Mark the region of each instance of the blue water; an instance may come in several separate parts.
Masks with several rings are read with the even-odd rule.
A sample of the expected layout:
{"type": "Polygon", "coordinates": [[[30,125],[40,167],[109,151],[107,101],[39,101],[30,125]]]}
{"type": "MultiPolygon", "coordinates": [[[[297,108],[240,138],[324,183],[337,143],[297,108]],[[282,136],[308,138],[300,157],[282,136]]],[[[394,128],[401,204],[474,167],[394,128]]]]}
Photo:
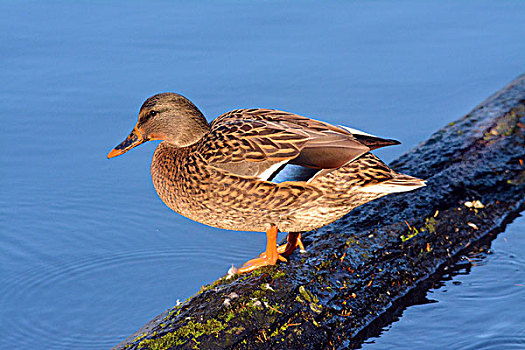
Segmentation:
{"type": "MultiPolygon", "coordinates": [[[[147,144],[108,162],[105,154],[128,134],[136,121],[137,111],[144,99],[160,91],[175,91],[188,96],[211,119],[228,110],[245,107],[279,108],[403,141],[402,145],[376,152],[388,162],[428,137],[432,132],[465,113],[525,70],[525,29],[523,25],[524,1],[441,1],[293,2],[285,4],[278,2],[133,2],[1,1],[0,6],[0,97],[1,111],[0,166],[0,347],[4,349],[104,349],[116,344],[147,321],[226,272],[231,263],[240,264],[264,249],[264,234],[217,230],[188,220],[170,211],[156,196],[148,171],[155,143],[147,144]]],[[[443,315],[450,315],[450,328],[466,328],[464,332],[448,340],[451,347],[486,331],[487,323],[469,317],[479,304],[439,302],[430,306],[444,305],[443,315]]],[[[432,336],[430,343],[443,338],[442,332],[427,332],[436,326],[436,319],[423,316],[409,330],[401,324],[420,308],[414,307],[375,342],[390,341],[389,333],[403,338],[417,329],[432,336]]],[[[517,298],[482,306],[488,313],[505,315],[518,302],[525,306],[522,293],[511,290],[517,298]]],[[[479,278],[478,284],[501,267],[486,258],[486,265],[461,278],[479,278]]],[[[474,289],[469,300],[483,300],[485,289],[474,289]]],[[[522,244],[517,256],[525,254],[522,244]]],[[[453,288],[461,291],[468,283],[453,288]]]]}
{"type": "Polygon", "coordinates": [[[525,217],[520,217],[492,242],[491,246],[480,251],[463,256],[451,275],[445,275],[443,282],[428,292],[424,301],[419,305],[411,306],[403,312],[398,321],[384,328],[380,336],[368,339],[363,346],[362,350],[403,349],[429,349],[486,350],[525,349],[525,263],[525,217]]]}

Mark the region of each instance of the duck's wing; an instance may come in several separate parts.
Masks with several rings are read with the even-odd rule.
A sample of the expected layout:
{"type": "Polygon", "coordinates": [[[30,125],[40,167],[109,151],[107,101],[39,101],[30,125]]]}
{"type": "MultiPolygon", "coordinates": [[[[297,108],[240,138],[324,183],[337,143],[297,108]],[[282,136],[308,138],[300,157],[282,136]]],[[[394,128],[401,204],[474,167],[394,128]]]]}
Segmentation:
{"type": "Polygon", "coordinates": [[[378,138],[364,133],[360,134],[354,130],[336,126],[294,114],[276,110],[264,109],[238,109],[222,115],[212,122],[210,133],[202,140],[199,152],[210,165],[238,175],[258,177],[263,180],[271,179],[277,173],[287,164],[292,164],[315,169],[335,169],[351,161],[372,149],[398,143],[397,141],[378,138]]]}

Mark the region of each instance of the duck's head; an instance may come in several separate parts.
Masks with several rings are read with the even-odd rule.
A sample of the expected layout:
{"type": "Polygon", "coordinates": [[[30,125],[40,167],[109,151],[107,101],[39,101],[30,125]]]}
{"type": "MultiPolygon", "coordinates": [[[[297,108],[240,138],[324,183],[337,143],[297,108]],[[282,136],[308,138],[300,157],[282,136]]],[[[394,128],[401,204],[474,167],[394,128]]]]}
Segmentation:
{"type": "Polygon", "coordinates": [[[175,93],[160,93],[149,98],[145,101],[140,109],[137,123],[128,137],[111,151],[106,157],[111,158],[118,156],[147,141],[154,140],[163,140],[171,144],[176,147],[186,147],[193,144],[198,141],[209,131],[210,127],[203,115],[193,103],[183,96],[175,93]]]}

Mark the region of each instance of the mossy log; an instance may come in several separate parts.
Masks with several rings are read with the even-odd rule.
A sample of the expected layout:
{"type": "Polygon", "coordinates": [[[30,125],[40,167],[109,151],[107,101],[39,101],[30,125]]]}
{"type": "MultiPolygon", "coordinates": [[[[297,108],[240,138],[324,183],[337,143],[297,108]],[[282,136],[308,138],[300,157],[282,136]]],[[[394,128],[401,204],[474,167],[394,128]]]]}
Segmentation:
{"type": "Polygon", "coordinates": [[[182,304],[163,313],[115,348],[120,349],[307,349],[355,347],[395,309],[410,303],[411,296],[427,290],[429,281],[478,243],[496,235],[525,207],[525,74],[478,106],[469,114],[438,131],[426,141],[391,164],[398,171],[429,180],[426,187],[409,193],[393,194],[360,207],[331,225],[304,235],[307,254],[294,253],[288,262],[260,269],[250,274],[229,278],[223,278],[208,286],[182,304]]]}

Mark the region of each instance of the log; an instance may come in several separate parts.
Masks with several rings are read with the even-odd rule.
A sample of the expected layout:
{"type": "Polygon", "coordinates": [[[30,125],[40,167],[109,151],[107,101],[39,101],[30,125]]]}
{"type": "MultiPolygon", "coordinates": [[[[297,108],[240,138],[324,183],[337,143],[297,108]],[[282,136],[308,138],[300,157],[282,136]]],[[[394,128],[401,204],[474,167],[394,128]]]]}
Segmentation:
{"type": "Polygon", "coordinates": [[[426,187],[409,193],[393,194],[359,207],[333,224],[303,235],[307,253],[296,252],[290,257],[289,262],[259,269],[252,273],[231,278],[224,277],[207,286],[183,303],[164,312],[121,343],[114,349],[308,349],[357,347],[374,329],[388,321],[394,310],[410,303],[411,296],[428,291],[429,283],[438,277],[461,256],[483,242],[494,238],[525,206],[525,74],[521,76],[478,106],[470,113],[433,134],[429,139],[390,164],[397,171],[428,180],[426,187]]]}

